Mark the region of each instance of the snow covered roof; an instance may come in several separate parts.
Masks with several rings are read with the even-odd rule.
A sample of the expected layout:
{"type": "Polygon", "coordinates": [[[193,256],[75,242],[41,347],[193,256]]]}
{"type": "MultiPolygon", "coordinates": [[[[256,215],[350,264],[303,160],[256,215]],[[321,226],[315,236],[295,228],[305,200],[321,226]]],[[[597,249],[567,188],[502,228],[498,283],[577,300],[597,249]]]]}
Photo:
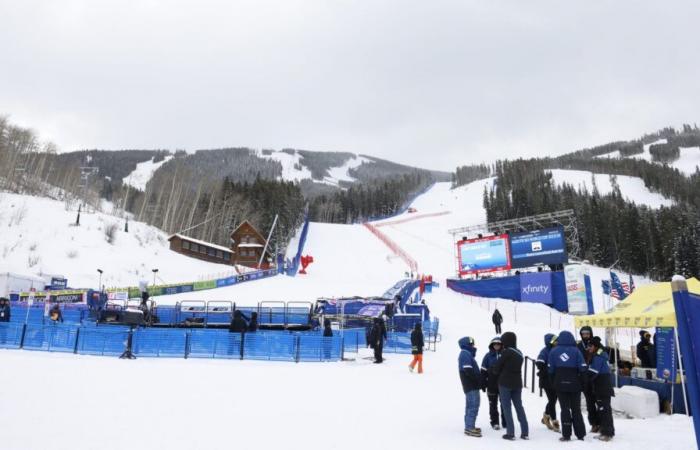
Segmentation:
{"type": "Polygon", "coordinates": [[[226,247],[222,246],[208,242],[196,239],[176,233],[168,237],[168,241],[172,240],[175,237],[203,246],[213,248],[213,249],[225,251],[231,253],[233,249],[226,247]]]}
{"type": "Polygon", "coordinates": [[[241,248],[260,248],[264,246],[262,244],[254,243],[241,243],[243,244],[238,244],[238,247],[241,248]]]}

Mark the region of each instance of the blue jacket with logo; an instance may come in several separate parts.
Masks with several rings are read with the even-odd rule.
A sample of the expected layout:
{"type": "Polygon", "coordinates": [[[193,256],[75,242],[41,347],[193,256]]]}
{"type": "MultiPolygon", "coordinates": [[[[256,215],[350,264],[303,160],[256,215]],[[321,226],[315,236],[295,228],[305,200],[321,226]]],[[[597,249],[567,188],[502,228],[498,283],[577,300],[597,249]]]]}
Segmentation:
{"type": "Polygon", "coordinates": [[[459,374],[463,389],[465,394],[469,392],[480,388],[480,368],[475,358],[476,354],[476,349],[473,345],[473,339],[469,337],[463,337],[458,341],[461,351],[459,355],[458,362],[459,374]]]}
{"type": "Polygon", "coordinates": [[[557,346],[553,348],[549,354],[548,361],[548,372],[555,390],[563,392],[582,392],[582,386],[580,376],[588,369],[583,356],[577,347],[576,342],[572,334],[567,331],[562,331],[557,338],[557,346]]]}
{"type": "Polygon", "coordinates": [[[593,356],[587,372],[595,397],[599,399],[614,396],[614,392],[612,386],[612,377],[608,361],[610,356],[601,348],[595,352],[593,356]]]}

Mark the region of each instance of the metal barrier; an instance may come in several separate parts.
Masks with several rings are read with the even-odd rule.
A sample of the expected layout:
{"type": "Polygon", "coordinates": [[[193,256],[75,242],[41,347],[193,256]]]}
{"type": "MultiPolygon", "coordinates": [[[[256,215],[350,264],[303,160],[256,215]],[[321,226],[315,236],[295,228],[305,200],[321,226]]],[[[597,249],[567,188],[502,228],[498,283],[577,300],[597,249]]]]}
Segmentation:
{"type": "MultiPolygon", "coordinates": [[[[536,364],[536,360],[529,357],[525,355],[523,365],[524,363],[523,376],[523,384],[524,388],[528,389],[528,363],[531,362],[530,366],[531,368],[531,382],[530,388],[532,393],[536,392],[535,391],[535,380],[536,364]]],[[[541,391],[540,394],[541,397],[541,391]]]]}
{"type": "Polygon", "coordinates": [[[0,325],[0,348],[15,349],[19,349],[21,346],[24,334],[25,326],[23,323],[3,322],[0,325]]]}

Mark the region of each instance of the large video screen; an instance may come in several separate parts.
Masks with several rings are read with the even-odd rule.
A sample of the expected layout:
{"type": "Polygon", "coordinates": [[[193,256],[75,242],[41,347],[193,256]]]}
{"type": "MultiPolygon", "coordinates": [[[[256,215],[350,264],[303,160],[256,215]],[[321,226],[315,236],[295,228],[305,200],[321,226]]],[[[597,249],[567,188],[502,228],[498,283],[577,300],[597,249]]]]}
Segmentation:
{"type": "Polygon", "coordinates": [[[458,250],[460,269],[460,275],[470,274],[484,272],[490,272],[510,269],[510,264],[508,240],[508,235],[499,235],[477,239],[463,240],[458,242],[458,250]]]}
{"type": "Polygon", "coordinates": [[[564,231],[562,227],[553,227],[544,229],[510,234],[510,248],[511,264],[513,268],[520,268],[533,266],[537,264],[563,264],[568,263],[564,231]]]}

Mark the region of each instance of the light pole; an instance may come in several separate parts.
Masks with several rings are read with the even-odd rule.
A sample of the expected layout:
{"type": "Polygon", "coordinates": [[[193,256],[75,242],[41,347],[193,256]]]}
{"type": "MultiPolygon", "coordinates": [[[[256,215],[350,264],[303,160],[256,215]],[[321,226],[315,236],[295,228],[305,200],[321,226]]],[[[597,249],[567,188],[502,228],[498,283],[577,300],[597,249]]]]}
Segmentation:
{"type": "Polygon", "coordinates": [[[103,270],[98,268],[97,271],[99,274],[99,278],[98,289],[101,293],[102,289],[102,285],[101,280],[102,278],[103,270]]]}
{"type": "Polygon", "coordinates": [[[152,269],[153,275],[153,286],[155,286],[156,282],[156,275],[159,270],[160,269],[154,268],[156,269],[152,269]]]}

